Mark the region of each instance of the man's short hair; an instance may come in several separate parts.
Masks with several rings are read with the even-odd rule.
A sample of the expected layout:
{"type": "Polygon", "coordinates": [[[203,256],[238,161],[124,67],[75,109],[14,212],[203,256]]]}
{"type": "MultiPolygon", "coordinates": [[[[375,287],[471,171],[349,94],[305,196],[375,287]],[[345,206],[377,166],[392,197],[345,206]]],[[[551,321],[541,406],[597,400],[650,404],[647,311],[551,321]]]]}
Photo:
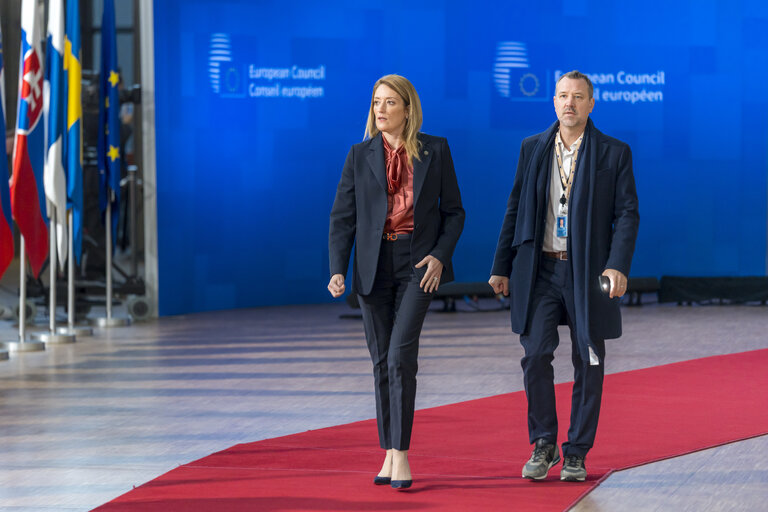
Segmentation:
{"type": "Polygon", "coordinates": [[[593,85],[591,81],[588,76],[582,73],[577,70],[573,70],[564,74],[559,77],[556,83],[556,88],[562,78],[576,79],[580,79],[585,81],[588,85],[588,89],[589,99],[593,98],[593,85]]]}

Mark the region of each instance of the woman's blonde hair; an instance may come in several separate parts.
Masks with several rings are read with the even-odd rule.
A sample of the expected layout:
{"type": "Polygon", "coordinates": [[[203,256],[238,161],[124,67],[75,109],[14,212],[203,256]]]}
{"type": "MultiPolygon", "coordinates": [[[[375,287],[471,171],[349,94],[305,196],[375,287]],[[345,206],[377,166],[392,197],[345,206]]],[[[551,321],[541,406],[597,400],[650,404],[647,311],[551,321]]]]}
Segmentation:
{"type": "Polygon", "coordinates": [[[374,84],[364,138],[367,139],[375,137],[379,132],[376,126],[376,118],[374,110],[374,98],[377,88],[383,84],[394,90],[404,100],[407,117],[403,135],[405,149],[410,162],[414,158],[420,161],[419,152],[421,144],[417,137],[423,121],[421,105],[417,92],[409,80],[399,75],[392,74],[381,77],[374,84]]]}

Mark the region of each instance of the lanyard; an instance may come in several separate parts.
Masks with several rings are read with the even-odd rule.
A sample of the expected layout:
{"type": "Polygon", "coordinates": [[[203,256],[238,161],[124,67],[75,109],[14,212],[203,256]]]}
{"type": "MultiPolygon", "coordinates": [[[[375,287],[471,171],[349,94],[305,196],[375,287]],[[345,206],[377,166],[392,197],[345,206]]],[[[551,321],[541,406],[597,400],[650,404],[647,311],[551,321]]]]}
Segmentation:
{"type": "Polygon", "coordinates": [[[562,159],[562,153],[560,147],[560,138],[558,132],[555,146],[555,150],[561,183],[564,192],[560,199],[560,203],[564,208],[567,204],[572,186],[575,173],[578,154],[583,137],[580,137],[576,144],[576,148],[573,157],[569,174],[566,177],[562,159]]]}

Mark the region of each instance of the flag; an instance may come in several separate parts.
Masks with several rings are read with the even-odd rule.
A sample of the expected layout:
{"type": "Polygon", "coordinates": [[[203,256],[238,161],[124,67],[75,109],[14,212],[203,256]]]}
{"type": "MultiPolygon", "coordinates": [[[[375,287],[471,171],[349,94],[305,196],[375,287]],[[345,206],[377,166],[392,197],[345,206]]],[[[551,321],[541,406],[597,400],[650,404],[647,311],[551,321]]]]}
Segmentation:
{"type": "Polygon", "coordinates": [[[63,68],[64,32],[64,17],[62,0],[50,0],[49,7],[44,90],[44,114],[46,139],[46,146],[44,180],[45,192],[49,205],[48,218],[55,224],[58,255],[58,260],[63,270],[67,255],[66,211],[66,181],[63,162],[63,113],[64,105],[63,68]]]}
{"type": "Polygon", "coordinates": [[[45,148],[44,127],[41,121],[43,106],[43,66],[40,37],[42,33],[39,12],[37,8],[37,0],[22,0],[21,19],[21,39],[18,109],[13,156],[13,170],[10,188],[12,214],[25,241],[27,253],[34,276],[38,276],[47,257],[48,249],[48,234],[43,212],[45,201],[43,181],[45,148]]]}
{"type": "Polygon", "coordinates": [[[72,210],[73,234],[73,251],[76,262],[80,262],[82,247],[83,186],[81,120],[82,114],[81,85],[82,80],[79,5],[79,0],[67,0],[67,7],[64,61],[65,78],[64,82],[67,100],[66,111],[66,131],[64,135],[65,143],[64,147],[67,185],[67,208],[72,210]]]}
{"type": "MultiPolygon", "coordinates": [[[[102,213],[106,211],[107,201],[111,200],[112,233],[115,235],[117,226],[121,172],[119,105],[118,88],[119,79],[117,61],[114,5],[113,0],[104,0],[101,36],[100,100],[99,109],[98,140],[97,153],[100,183],[99,192],[99,202],[102,213]]],[[[112,236],[113,248],[116,242],[116,237],[112,236]]]]}
{"type": "Polygon", "coordinates": [[[14,243],[12,229],[12,215],[10,203],[10,194],[8,184],[9,173],[8,172],[8,163],[5,140],[5,107],[4,103],[5,97],[5,83],[3,62],[2,39],[2,34],[0,29],[0,132],[4,138],[0,144],[0,278],[3,276],[14,256],[14,243]]]}

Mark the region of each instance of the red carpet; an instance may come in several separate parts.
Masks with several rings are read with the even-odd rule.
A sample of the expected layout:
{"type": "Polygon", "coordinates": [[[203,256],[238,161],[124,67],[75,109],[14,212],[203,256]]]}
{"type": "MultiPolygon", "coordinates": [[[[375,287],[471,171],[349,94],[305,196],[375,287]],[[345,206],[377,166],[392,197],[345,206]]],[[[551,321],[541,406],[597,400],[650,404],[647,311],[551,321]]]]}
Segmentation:
{"type": "MultiPolygon", "coordinates": [[[[521,392],[417,411],[410,461],[416,480],[413,488],[399,492],[371,484],[382,460],[374,421],[370,420],[251,443],[238,445],[173,470],[95,510],[102,511],[282,511],[434,510],[438,511],[565,510],[612,471],[630,467],[768,433],[768,350],[706,358],[607,376],[597,443],[586,460],[589,477],[585,483],[559,482],[559,467],[543,482],[531,482],[520,478],[521,466],[531,453],[527,443],[525,395],[521,392]]],[[[557,386],[561,430],[565,433],[568,424],[571,384],[557,386]]]]}

